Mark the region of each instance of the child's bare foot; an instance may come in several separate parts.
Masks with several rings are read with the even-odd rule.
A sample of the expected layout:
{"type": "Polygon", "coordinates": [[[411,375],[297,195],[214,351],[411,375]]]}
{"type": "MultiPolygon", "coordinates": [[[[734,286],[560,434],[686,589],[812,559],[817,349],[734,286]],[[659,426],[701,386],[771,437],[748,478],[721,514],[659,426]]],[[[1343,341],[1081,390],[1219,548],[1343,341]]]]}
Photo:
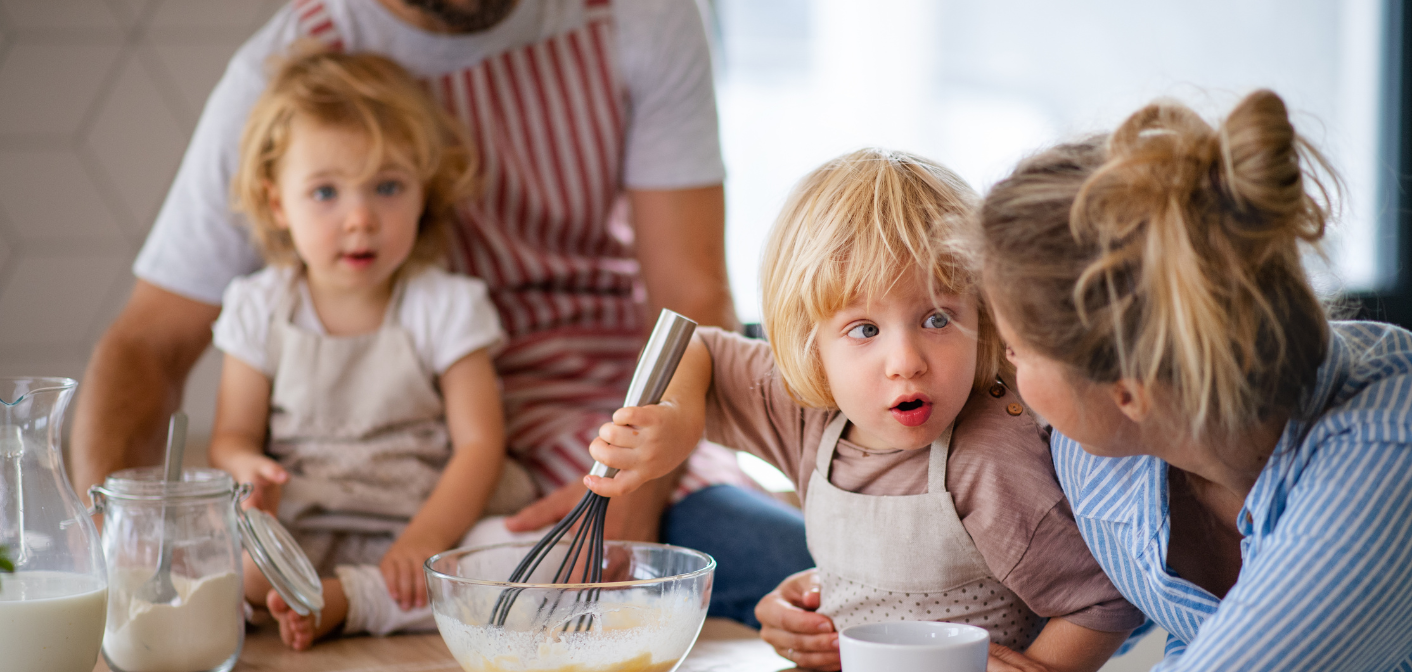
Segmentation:
{"type": "Polygon", "coordinates": [[[279,622],[281,639],[286,645],[295,650],[305,650],[311,647],[314,642],[330,633],[345,621],[347,614],[348,603],[339,580],[330,578],[322,581],[325,606],[317,623],[314,615],[300,616],[274,590],[270,590],[266,597],[266,604],[270,612],[279,622]]]}

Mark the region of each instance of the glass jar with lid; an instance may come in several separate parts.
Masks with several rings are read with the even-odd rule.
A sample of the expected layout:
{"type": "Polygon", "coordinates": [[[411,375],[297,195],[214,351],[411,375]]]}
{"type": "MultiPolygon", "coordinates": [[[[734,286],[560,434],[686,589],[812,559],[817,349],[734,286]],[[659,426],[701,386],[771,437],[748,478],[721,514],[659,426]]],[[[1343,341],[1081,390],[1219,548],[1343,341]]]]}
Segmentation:
{"type": "Polygon", "coordinates": [[[102,542],[109,573],[108,614],[102,649],[105,660],[114,672],[186,672],[231,670],[239,656],[245,633],[242,576],[241,535],[238,520],[238,503],[248,491],[248,486],[239,489],[227,473],[212,469],[187,469],[179,481],[166,482],[160,467],[118,471],[90,490],[95,507],[103,513],[102,542]],[[168,602],[149,602],[152,591],[143,589],[159,570],[164,540],[170,545],[170,578],[176,596],[168,602]]]}
{"type": "Polygon", "coordinates": [[[161,467],[120,470],[89,490],[96,511],[105,514],[101,541],[108,568],[108,614],[101,652],[113,672],[226,672],[236,664],[245,637],[242,548],[295,613],[318,615],[324,604],[318,575],[292,536],[274,517],[257,509],[241,510],[240,503],[252,490],[249,484],[237,485],[227,473],[216,469],[185,469],[178,480],[166,482],[161,467]],[[164,544],[169,546],[167,563],[172,591],[150,590],[161,565],[164,544]],[[175,592],[168,600],[151,600],[150,595],[175,592]]]}

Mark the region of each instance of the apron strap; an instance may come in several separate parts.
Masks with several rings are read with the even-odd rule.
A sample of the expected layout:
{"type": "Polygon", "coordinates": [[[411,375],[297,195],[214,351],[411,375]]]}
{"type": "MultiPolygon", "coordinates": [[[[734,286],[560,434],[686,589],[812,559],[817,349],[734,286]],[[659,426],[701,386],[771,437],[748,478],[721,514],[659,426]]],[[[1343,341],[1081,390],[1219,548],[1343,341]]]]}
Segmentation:
{"type": "Polygon", "coordinates": [[[830,477],[830,467],[837,444],[848,421],[846,416],[841,412],[825,427],[816,457],[816,470],[824,476],[826,480],[830,477]]]}
{"type": "MultiPolygon", "coordinates": [[[[274,312],[275,320],[293,324],[295,311],[308,293],[307,282],[303,272],[297,272],[292,275],[286,291],[282,293],[274,312]]],[[[404,298],[408,279],[400,270],[394,280],[393,289],[383,316],[383,324],[395,323],[404,298]]]]}
{"type": "MultiPolygon", "coordinates": [[[[954,426],[953,421],[932,444],[930,448],[928,472],[928,493],[943,493],[947,491],[945,486],[950,443],[954,426]]],[[[848,422],[846,417],[840,412],[826,427],[821,438],[819,449],[816,455],[816,470],[827,479],[831,476],[830,469],[833,456],[836,451],[837,444],[848,422]]]]}
{"type": "Polygon", "coordinates": [[[404,269],[399,269],[394,276],[392,293],[389,299],[383,318],[383,325],[396,324],[398,319],[398,315],[409,279],[406,275],[404,269]]]}
{"type": "Polygon", "coordinates": [[[928,493],[946,493],[946,482],[947,464],[949,453],[949,446],[954,426],[953,421],[931,445],[928,470],[928,493]]]}
{"type": "Polygon", "coordinates": [[[267,366],[271,374],[276,370],[282,355],[285,328],[293,323],[294,312],[300,299],[300,290],[303,273],[299,269],[291,274],[284,291],[280,293],[270,321],[266,342],[267,366]]]}

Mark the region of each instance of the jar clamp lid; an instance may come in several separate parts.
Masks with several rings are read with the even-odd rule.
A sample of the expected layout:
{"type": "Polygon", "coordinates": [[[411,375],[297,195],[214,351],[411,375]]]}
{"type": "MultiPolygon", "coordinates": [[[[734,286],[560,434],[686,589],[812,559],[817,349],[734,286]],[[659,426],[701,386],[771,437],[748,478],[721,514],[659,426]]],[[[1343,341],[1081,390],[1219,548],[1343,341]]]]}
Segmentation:
{"type": "Polygon", "coordinates": [[[237,520],[241,530],[242,543],[261,572],[294,612],[304,617],[312,612],[317,620],[324,606],[321,582],[309,559],[292,536],[276,518],[258,509],[241,510],[238,504],[246,498],[252,489],[251,484],[242,484],[237,488],[228,473],[213,469],[186,469],[178,482],[165,482],[159,468],[140,468],[121,471],[109,476],[103,486],[94,485],[89,491],[95,505],[92,513],[101,512],[109,499],[161,505],[233,494],[237,520]]]}
{"type": "MultiPolygon", "coordinates": [[[[280,596],[295,613],[305,617],[313,612],[317,623],[324,605],[321,582],[307,556],[287,530],[276,518],[260,509],[237,510],[246,549],[254,562],[280,596]]],[[[244,485],[242,492],[250,486],[244,485]]]]}

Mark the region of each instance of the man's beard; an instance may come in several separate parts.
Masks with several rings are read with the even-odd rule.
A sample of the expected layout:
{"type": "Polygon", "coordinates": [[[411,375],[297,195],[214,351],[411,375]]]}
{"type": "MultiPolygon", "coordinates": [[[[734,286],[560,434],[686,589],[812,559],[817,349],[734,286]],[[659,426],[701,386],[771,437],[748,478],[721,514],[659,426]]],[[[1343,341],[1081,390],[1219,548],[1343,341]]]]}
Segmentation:
{"type": "Polygon", "coordinates": [[[465,33],[479,32],[490,28],[501,22],[517,4],[517,0],[473,0],[468,8],[451,0],[400,0],[406,5],[417,9],[443,23],[454,32],[465,33]]]}

